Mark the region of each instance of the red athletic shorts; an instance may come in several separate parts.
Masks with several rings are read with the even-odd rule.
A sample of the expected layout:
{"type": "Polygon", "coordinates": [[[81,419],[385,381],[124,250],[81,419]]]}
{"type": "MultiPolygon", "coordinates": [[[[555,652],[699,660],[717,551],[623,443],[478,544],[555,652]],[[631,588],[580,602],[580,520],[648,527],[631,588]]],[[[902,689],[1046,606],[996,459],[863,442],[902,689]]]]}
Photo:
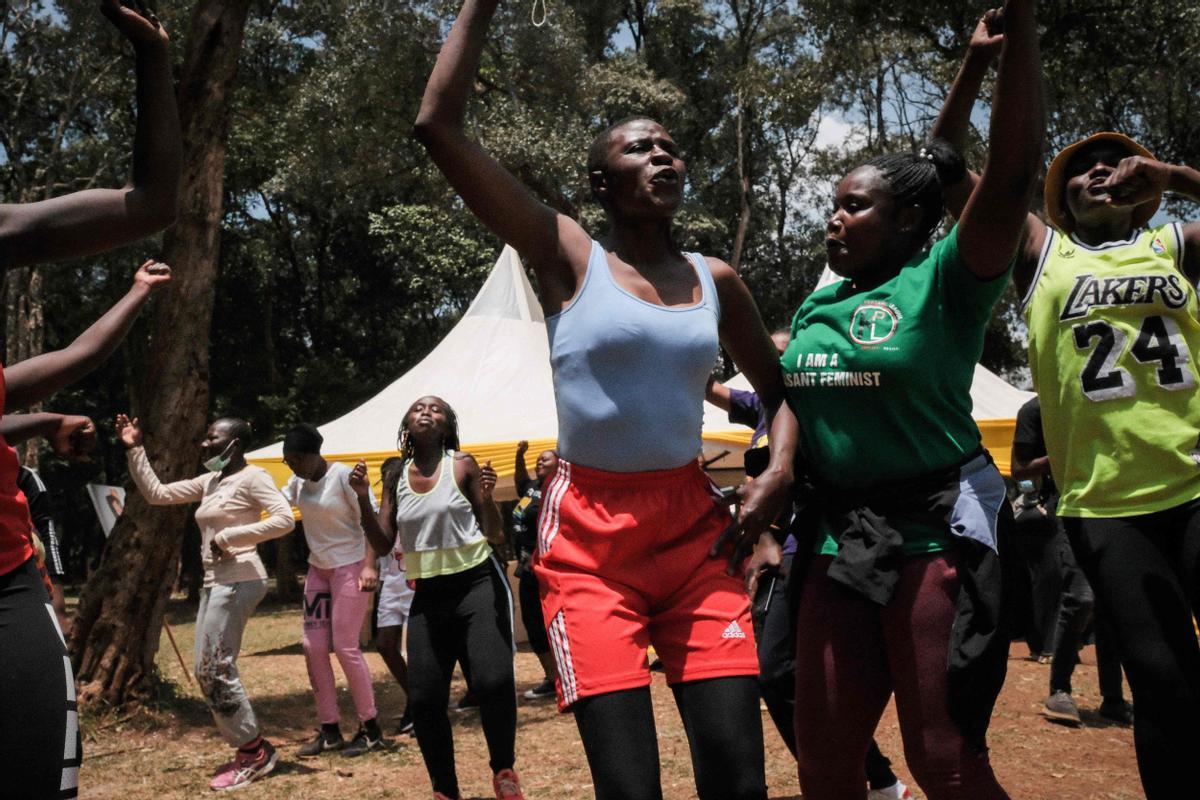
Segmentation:
{"type": "Polygon", "coordinates": [[[556,473],[545,485],[539,521],[539,545],[534,567],[540,586],[543,613],[556,664],[559,705],[563,711],[580,698],[650,685],[646,648],[651,644],[663,662],[668,683],[759,674],[748,598],[740,578],[725,575],[726,557],[709,558],[708,551],[732,518],[714,485],[696,463],[668,471],[616,473],[582,467],[560,459],[556,473]]]}

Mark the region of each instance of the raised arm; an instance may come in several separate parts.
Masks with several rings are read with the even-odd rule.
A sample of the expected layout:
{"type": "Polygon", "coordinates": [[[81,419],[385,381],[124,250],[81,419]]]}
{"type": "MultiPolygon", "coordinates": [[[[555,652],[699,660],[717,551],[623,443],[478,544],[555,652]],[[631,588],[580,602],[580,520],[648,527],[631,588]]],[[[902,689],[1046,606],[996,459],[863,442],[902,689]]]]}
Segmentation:
{"type": "Polygon", "coordinates": [[[137,418],[131,420],[126,414],[118,414],[115,426],[118,437],[127,448],[127,457],[130,475],[141,494],[150,505],[173,505],[197,502],[203,498],[209,477],[204,475],[163,485],[155,473],[143,446],[142,435],[137,418]]]}
{"type": "Polygon", "coordinates": [[[425,90],[414,132],[444,175],[472,211],[493,232],[517,249],[538,275],[541,301],[548,312],[557,312],[574,294],[577,277],[584,275],[590,250],[590,236],[574,221],[535,199],[528,189],[465,132],[464,119],[492,17],[499,0],[466,0],[441,50],[425,90]]]}
{"type": "Polygon", "coordinates": [[[503,545],[505,538],[501,514],[492,496],[497,476],[489,461],[482,468],[470,454],[458,454],[455,460],[455,479],[469,502],[488,542],[495,546],[503,545]]]}
{"type": "MultiPolygon", "coordinates": [[[[947,141],[959,154],[966,154],[971,115],[978,98],[983,81],[992,63],[999,54],[1003,43],[1003,15],[1001,9],[991,9],[983,15],[972,34],[964,60],[948,93],[942,109],[930,133],[930,137],[947,141]]],[[[968,170],[964,179],[944,189],[947,211],[958,220],[979,179],[978,174],[968,170]]]]}
{"type": "MultiPolygon", "coordinates": [[[[1171,164],[1139,156],[1132,156],[1122,160],[1103,186],[1108,191],[1110,204],[1120,206],[1135,206],[1152,199],[1164,192],[1171,192],[1194,202],[1200,202],[1200,171],[1188,166],[1171,164]]],[[[1183,225],[1183,269],[1193,284],[1200,280],[1200,222],[1191,222],[1183,225]]]]}
{"type": "Polygon", "coordinates": [[[515,454],[514,473],[514,480],[519,494],[524,494],[524,489],[530,481],[530,477],[526,465],[525,458],[528,448],[528,442],[525,440],[520,440],[517,445],[515,454]]]}
{"type": "Polygon", "coordinates": [[[128,333],[140,310],[152,292],[170,281],[170,267],[148,260],[139,268],[129,291],[122,299],[66,348],[42,354],[5,368],[4,376],[6,384],[4,412],[16,411],[41,401],[93,371],[108,358],[128,333]]]}
{"type": "Polygon", "coordinates": [[[990,123],[989,152],[984,170],[963,211],[958,230],[958,243],[965,265],[976,277],[987,280],[1003,274],[1011,262],[1024,235],[1035,179],[1041,160],[1045,121],[1041,65],[1034,11],[1035,0],[1008,0],[1004,12],[1005,30],[990,123]]]}
{"type": "Polygon", "coordinates": [[[0,267],[5,269],[99,253],[144,238],[172,224],[176,216],[182,150],[179,121],[171,75],[167,33],[152,14],[124,6],[119,0],[103,0],[101,10],[133,45],[136,55],[137,117],[131,178],[122,189],[100,189],[83,191],[35,203],[0,205],[0,267]]]}
{"type": "Polygon", "coordinates": [[[391,550],[395,535],[393,531],[390,540],[380,524],[380,513],[382,509],[375,506],[370,489],[370,485],[365,462],[360,460],[349,475],[349,486],[355,495],[360,517],[360,521],[365,537],[376,555],[385,555],[391,550]]]}
{"type": "Polygon", "coordinates": [[[86,416],[39,412],[40,413],[7,415],[0,419],[0,436],[12,447],[34,438],[45,437],[56,454],[67,457],[81,457],[94,450],[96,442],[96,429],[92,420],[86,416]]]}
{"type": "Polygon", "coordinates": [[[773,414],[783,397],[783,386],[778,353],[771,340],[748,288],[735,271],[726,263],[714,258],[707,258],[720,299],[721,313],[719,328],[721,343],[750,382],[768,414],[773,414]]]}

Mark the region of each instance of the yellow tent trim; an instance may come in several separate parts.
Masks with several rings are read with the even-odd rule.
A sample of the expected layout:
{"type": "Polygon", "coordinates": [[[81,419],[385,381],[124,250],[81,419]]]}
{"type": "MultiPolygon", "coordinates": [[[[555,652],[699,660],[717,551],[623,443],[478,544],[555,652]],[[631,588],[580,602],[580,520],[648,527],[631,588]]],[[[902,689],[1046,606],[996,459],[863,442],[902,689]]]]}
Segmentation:
{"type": "MultiPolygon", "coordinates": [[[[990,452],[1002,474],[1007,477],[1011,469],[1010,454],[1016,419],[977,420],[982,437],[983,444],[990,452]]],[[[512,477],[515,469],[516,441],[482,444],[467,444],[461,449],[472,454],[481,465],[490,461],[501,480],[512,477]]],[[[373,452],[326,455],[327,459],[353,466],[360,460],[365,461],[376,495],[380,492],[380,467],[386,459],[397,455],[396,451],[373,452]]],[[[703,435],[704,441],[712,445],[742,448],[748,446],[752,433],[749,429],[743,431],[734,431],[703,435]]],[[[280,457],[255,459],[250,462],[267,470],[281,489],[293,474],[280,457]]],[[[556,439],[531,440],[525,462],[531,471],[538,454],[556,446],[556,439]]]]}

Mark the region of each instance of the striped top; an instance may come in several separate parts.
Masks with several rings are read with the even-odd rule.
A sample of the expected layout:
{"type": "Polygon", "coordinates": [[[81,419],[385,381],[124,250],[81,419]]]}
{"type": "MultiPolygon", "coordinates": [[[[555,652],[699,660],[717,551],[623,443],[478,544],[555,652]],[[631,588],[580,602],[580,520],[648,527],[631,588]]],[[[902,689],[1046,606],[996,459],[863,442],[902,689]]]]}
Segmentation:
{"type": "Polygon", "coordinates": [[[433,488],[423,493],[415,491],[409,484],[407,463],[403,469],[396,490],[396,523],[408,577],[414,580],[458,573],[477,566],[488,558],[491,551],[469,502],[460,489],[454,475],[454,451],[446,451],[443,456],[437,480],[433,488]]]}

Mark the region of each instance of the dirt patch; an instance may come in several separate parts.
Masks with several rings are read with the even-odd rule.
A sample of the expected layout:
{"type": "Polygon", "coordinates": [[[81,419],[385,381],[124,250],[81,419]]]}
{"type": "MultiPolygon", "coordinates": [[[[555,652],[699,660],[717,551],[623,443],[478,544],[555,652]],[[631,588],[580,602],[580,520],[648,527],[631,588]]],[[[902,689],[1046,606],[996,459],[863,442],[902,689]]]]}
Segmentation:
{"type": "MultiPolygon", "coordinates": [[[[296,798],[300,800],[428,798],[432,793],[414,738],[397,736],[397,750],[350,760],[334,753],[314,759],[298,759],[294,751],[317,727],[301,648],[301,610],[274,608],[258,613],[247,628],[240,668],[266,735],[280,748],[282,759],[276,773],[238,794],[243,798],[296,798]]],[[[991,756],[998,776],[1012,797],[1024,800],[1131,800],[1141,797],[1130,730],[1107,723],[1094,713],[1100,702],[1093,651],[1088,647],[1075,677],[1076,695],[1086,726],[1075,730],[1045,721],[1038,712],[1046,693],[1049,667],[1017,658],[1025,650],[1017,643],[991,727],[991,756]]],[[[218,737],[194,687],[187,682],[164,633],[157,663],[176,694],[154,707],[123,715],[89,713],[84,716],[85,760],[81,775],[81,797],[120,800],[206,796],[210,772],[230,758],[230,751],[218,737]]],[[[519,701],[518,766],[529,799],[580,800],[592,797],[587,767],[572,718],[557,714],[552,701],[519,701]]],[[[695,797],[687,742],[662,674],[656,674],[652,691],[656,708],[665,797],[677,800],[695,797]]],[[[492,797],[485,742],[476,712],[452,713],[460,783],[467,798],[492,797]]],[[[791,800],[799,795],[794,763],[763,712],[771,800],[791,800]]],[[[403,696],[376,653],[367,654],[375,682],[380,717],[389,733],[403,705],[403,696]]],[[[902,778],[909,783],[894,706],[888,707],[876,737],[902,778]]],[[[179,645],[188,661],[193,637],[192,611],[174,603],[169,616],[179,645]]],[[[531,653],[517,655],[518,690],[522,692],[540,680],[540,668],[531,653]]],[[[351,701],[341,680],[338,692],[345,734],[355,727],[351,701]]],[[[460,696],[465,687],[457,676],[451,698],[460,696]]]]}

